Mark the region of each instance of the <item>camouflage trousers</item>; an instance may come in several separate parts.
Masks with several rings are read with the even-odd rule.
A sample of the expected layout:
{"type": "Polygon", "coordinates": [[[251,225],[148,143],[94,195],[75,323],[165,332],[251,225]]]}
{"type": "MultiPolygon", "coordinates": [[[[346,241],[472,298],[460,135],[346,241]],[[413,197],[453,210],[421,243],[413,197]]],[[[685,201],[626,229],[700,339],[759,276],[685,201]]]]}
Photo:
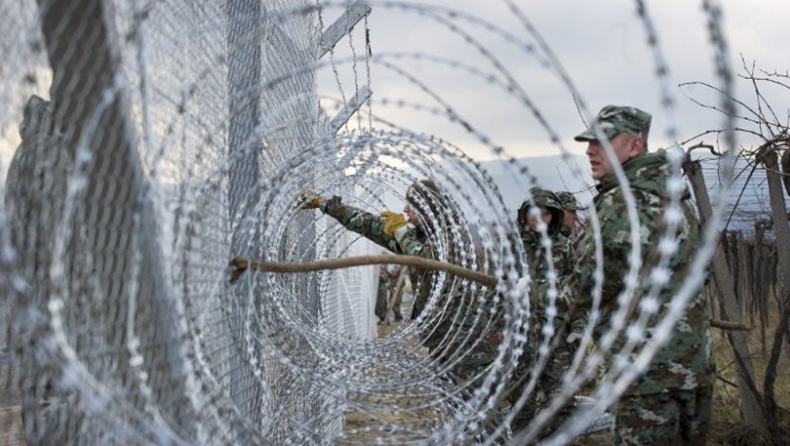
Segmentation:
{"type": "MultiPolygon", "coordinates": [[[[374,309],[374,313],[380,322],[385,319],[389,302],[389,290],[385,289],[383,291],[379,288],[374,309]]],[[[402,298],[402,293],[399,293],[393,306],[393,312],[396,320],[401,320],[402,318],[401,310],[402,298]]]]}
{"type": "Polygon", "coordinates": [[[380,286],[375,303],[374,312],[376,316],[380,322],[384,320],[386,314],[388,303],[388,294],[386,289],[382,291],[380,286]]]}
{"type": "MultiPolygon", "coordinates": [[[[524,406],[516,415],[510,426],[515,433],[527,427],[539,408],[548,405],[556,395],[560,393],[564,375],[570,369],[575,352],[579,345],[578,342],[570,344],[566,342],[567,333],[561,329],[553,341],[553,347],[546,364],[538,380],[536,390],[524,406]]],[[[535,364],[537,344],[519,362],[515,379],[523,381],[522,385],[518,387],[521,391],[513,392],[510,398],[511,403],[515,403],[520,396],[529,378],[529,374],[535,364]]],[[[570,416],[572,400],[569,400],[567,405],[562,409],[543,427],[544,433],[549,433],[555,430],[570,416]]]]}
{"type": "Polygon", "coordinates": [[[676,390],[664,393],[648,395],[624,395],[614,409],[614,422],[612,427],[613,444],[618,445],[704,445],[712,413],[713,384],[692,390],[676,390]]]}

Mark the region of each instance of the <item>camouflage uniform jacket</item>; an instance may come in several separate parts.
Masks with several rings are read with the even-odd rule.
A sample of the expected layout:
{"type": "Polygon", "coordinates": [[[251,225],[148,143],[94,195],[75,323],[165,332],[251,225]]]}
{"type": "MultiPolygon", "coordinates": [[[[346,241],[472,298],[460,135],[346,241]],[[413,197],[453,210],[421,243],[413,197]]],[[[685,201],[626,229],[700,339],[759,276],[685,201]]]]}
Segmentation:
{"type": "MultiPolygon", "coordinates": [[[[501,303],[494,308],[494,295],[493,290],[484,294],[472,291],[472,284],[448,274],[440,294],[440,300],[437,304],[441,313],[438,320],[425,340],[425,345],[433,350],[443,343],[453,343],[447,350],[461,353],[474,345],[468,356],[464,358],[462,367],[471,367],[490,362],[496,355],[496,346],[491,343],[490,334],[501,329],[502,319],[501,303]]],[[[435,251],[431,242],[421,238],[416,227],[411,227],[401,238],[399,243],[401,251],[405,254],[436,260],[441,260],[435,251]]],[[[419,292],[415,300],[415,310],[422,310],[427,303],[433,287],[433,280],[423,280],[431,278],[431,273],[425,273],[420,284],[419,292]]],[[[454,254],[451,246],[450,262],[455,263],[452,259],[454,254]]]]}
{"type": "MultiPolygon", "coordinates": [[[[541,234],[528,229],[522,232],[522,240],[527,257],[530,276],[534,280],[541,281],[546,280],[549,269],[547,260],[546,251],[541,244],[541,234]]],[[[573,269],[570,240],[558,231],[553,234],[548,234],[552,243],[551,247],[552,261],[558,282],[573,269]]]]}
{"type": "Polygon", "coordinates": [[[569,240],[569,244],[572,250],[577,247],[583,235],[583,229],[581,226],[577,226],[571,229],[561,225],[560,233],[564,236],[569,240]]]}
{"type": "MultiPolygon", "coordinates": [[[[549,270],[545,248],[542,247],[540,240],[541,234],[529,229],[522,231],[522,240],[527,257],[530,276],[534,282],[534,289],[530,292],[540,296],[545,296],[549,286],[547,275],[549,270]]],[[[551,247],[552,261],[556,278],[556,285],[559,289],[563,279],[573,271],[573,250],[570,240],[558,231],[553,234],[549,234],[552,243],[551,247]]],[[[587,318],[576,317],[565,330],[583,331],[587,318]]],[[[535,313],[537,320],[533,326],[537,329],[543,322],[546,316],[539,306],[535,313]]],[[[571,320],[570,310],[557,313],[557,323],[567,322],[571,320]]],[[[538,333],[531,334],[537,339],[538,333]]]]}
{"type": "Polygon", "coordinates": [[[393,252],[400,254],[395,238],[384,233],[385,219],[380,216],[343,203],[341,197],[334,196],[327,201],[323,212],[334,218],[341,224],[348,229],[361,235],[373,242],[393,252]]]}
{"type": "MultiPolygon", "coordinates": [[[[385,218],[349,205],[343,204],[340,197],[335,196],[328,200],[323,213],[334,218],[346,228],[363,236],[373,242],[397,254],[409,254],[401,249],[394,237],[384,233],[385,218]]],[[[425,280],[421,280],[428,274],[424,270],[410,266],[409,271],[411,281],[415,286],[419,283],[419,290],[415,290],[415,299],[412,312],[412,319],[416,318],[421,312],[430,292],[430,284],[425,280]]],[[[427,239],[425,232],[416,227],[413,233],[414,241],[424,243],[427,239]]]]}
{"type": "MultiPolygon", "coordinates": [[[[678,241],[677,249],[668,262],[669,282],[655,294],[659,302],[658,316],[665,314],[687,273],[699,241],[699,228],[688,191],[684,191],[681,203],[681,221],[672,234],[666,234],[664,214],[669,202],[666,186],[669,168],[664,150],[642,155],[627,161],[622,166],[635,199],[640,227],[642,262],[635,299],[648,292],[651,287],[651,270],[659,260],[658,246],[661,239],[669,237],[678,241]]],[[[703,294],[700,290],[688,302],[685,313],[674,328],[674,334],[666,345],[658,351],[647,371],[628,389],[627,393],[648,395],[669,391],[673,389],[688,390],[713,384],[715,369],[709,321],[703,294]]],[[[626,202],[613,174],[602,180],[598,187],[599,194],[593,201],[600,221],[603,250],[603,280],[600,323],[595,327],[594,335],[597,340],[609,329],[610,320],[618,308],[618,296],[624,288],[624,275],[629,269],[628,259],[631,253],[630,228],[626,202]]],[[[596,264],[594,235],[591,225],[587,225],[577,250],[574,272],[563,281],[560,302],[575,307],[577,314],[591,309],[596,264]]],[[[655,316],[649,322],[645,336],[648,340],[653,337],[657,320],[655,316]]],[[[626,337],[621,333],[612,350],[619,351],[626,337]]],[[[628,321],[634,321],[638,315],[632,312],[628,321]]]]}

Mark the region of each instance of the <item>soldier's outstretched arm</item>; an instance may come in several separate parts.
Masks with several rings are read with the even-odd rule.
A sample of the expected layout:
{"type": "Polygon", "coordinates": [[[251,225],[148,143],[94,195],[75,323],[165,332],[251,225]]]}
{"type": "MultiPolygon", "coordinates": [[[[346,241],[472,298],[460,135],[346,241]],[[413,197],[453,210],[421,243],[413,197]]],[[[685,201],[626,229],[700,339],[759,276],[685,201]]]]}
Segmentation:
{"type": "Polygon", "coordinates": [[[384,228],[386,222],[386,218],[376,214],[342,203],[342,198],[338,196],[334,196],[326,200],[320,196],[315,196],[311,199],[307,200],[300,206],[304,209],[319,209],[325,214],[332,217],[347,229],[359,234],[390,251],[397,252],[395,240],[393,236],[385,233],[384,228]]]}

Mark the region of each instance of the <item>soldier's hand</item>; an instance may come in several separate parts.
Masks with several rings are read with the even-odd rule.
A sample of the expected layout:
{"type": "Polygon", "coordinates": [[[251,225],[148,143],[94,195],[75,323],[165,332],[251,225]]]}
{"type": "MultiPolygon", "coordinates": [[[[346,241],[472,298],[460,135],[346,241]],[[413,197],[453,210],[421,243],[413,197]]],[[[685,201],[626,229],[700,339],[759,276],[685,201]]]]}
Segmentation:
{"type": "Polygon", "coordinates": [[[395,236],[395,232],[409,224],[408,223],[403,214],[393,212],[389,211],[384,211],[380,214],[385,220],[385,224],[383,230],[384,233],[389,236],[395,236]]]}
{"type": "Polygon", "coordinates": [[[322,196],[316,194],[312,192],[305,192],[300,195],[298,202],[298,207],[302,209],[316,209],[320,207],[322,199],[322,196]]]}
{"type": "Polygon", "coordinates": [[[500,344],[504,341],[504,337],[503,332],[499,331],[494,333],[491,336],[491,341],[495,344],[500,344]]]}
{"type": "Polygon", "coordinates": [[[571,332],[566,338],[566,343],[571,344],[576,343],[576,342],[581,340],[582,338],[582,333],[575,332],[571,332]]]}

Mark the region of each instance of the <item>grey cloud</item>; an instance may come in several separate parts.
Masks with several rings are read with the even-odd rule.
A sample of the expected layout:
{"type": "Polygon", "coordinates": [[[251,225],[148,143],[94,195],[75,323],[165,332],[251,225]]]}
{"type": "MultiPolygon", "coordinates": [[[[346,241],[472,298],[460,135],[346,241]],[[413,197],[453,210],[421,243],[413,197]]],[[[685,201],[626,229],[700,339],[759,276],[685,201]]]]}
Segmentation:
{"type": "MultiPolygon", "coordinates": [[[[654,76],[654,59],[647,46],[644,26],[637,20],[632,2],[586,4],[568,0],[549,2],[521,2],[525,13],[542,34],[569,73],[592,114],[607,103],[632,104],[654,113],[654,136],[658,145],[668,144],[663,135],[668,121],[661,105],[660,87],[654,76]]],[[[676,0],[648,5],[672,76],[671,92],[677,101],[675,121],[680,124],[681,134],[686,136],[719,125],[720,117],[686,100],[674,85],[680,82],[698,80],[715,83],[712,49],[707,41],[704,18],[699,6],[676,0]]],[[[506,100],[491,87],[446,68],[423,62],[414,66],[411,72],[432,85],[438,93],[471,123],[495,139],[507,141],[544,134],[527,109],[517,102],[506,100]]],[[[522,84],[541,112],[566,141],[579,130],[581,123],[569,91],[552,75],[544,71],[532,57],[476,28],[468,27],[522,84]]],[[[374,53],[401,50],[438,54],[477,64],[483,59],[456,35],[439,29],[434,21],[415,15],[398,14],[375,9],[370,21],[374,53]]],[[[499,2],[469,1],[440,2],[475,12],[529,41],[524,29],[499,2]]],[[[748,57],[750,51],[761,52],[754,46],[760,32],[744,32],[739,27],[745,24],[730,21],[732,55],[742,52],[748,57]],[[749,35],[750,42],[734,40],[749,35]]],[[[449,132],[438,136],[472,142],[464,132],[436,125],[423,131],[433,133],[437,130],[449,132]]],[[[732,7],[734,16],[744,7],[727,0],[725,8],[732,7]]],[[[372,80],[375,95],[377,82],[392,79],[387,75],[372,80]]],[[[424,96],[407,94],[405,99],[425,101],[424,96]]],[[[779,62],[765,60],[760,62],[772,67],[779,62]]],[[[775,29],[780,21],[776,24],[768,23],[765,28],[775,29]]],[[[582,149],[572,145],[568,148],[577,152],[582,149]]],[[[391,119],[398,122],[396,111],[391,119]]],[[[777,3],[776,8],[788,8],[777,3]]]]}

